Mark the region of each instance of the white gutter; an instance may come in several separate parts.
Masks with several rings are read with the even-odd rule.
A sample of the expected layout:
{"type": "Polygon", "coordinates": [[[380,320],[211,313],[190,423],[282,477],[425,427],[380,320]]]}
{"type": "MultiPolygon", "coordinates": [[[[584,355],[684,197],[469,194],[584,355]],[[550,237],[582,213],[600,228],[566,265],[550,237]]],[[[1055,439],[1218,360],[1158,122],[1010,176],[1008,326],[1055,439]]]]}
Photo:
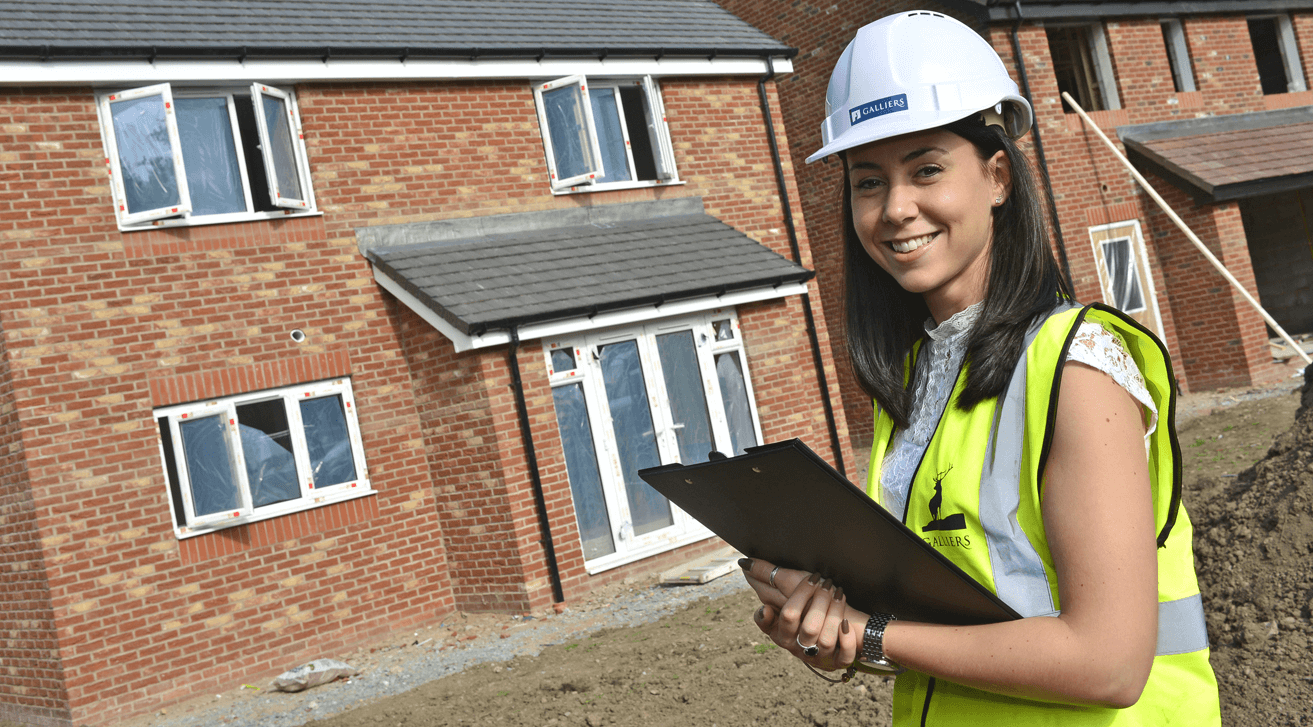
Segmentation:
{"type": "MultiPolygon", "coordinates": [[[[765,287],[729,292],[719,296],[714,295],[669,302],[659,306],[652,305],[599,313],[593,317],[583,316],[521,326],[519,332],[520,339],[524,341],[632,324],[668,317],[808,293],[806,282],[786,283],[778,287],[765,287]]],[[[397,281],[375,266],[373,275],[377,283],[450,340],[458,352],[510,343],[508,331],[494,331],[478,336],[472,336],[461,332],[409,292],[397,281]]]]}
{"type": "MultiPolygon", "coordinates": [[[[549,79],[570,75],[623,76],[760,75],[766,67],[767,59],[759,57],[714,59],[673,57],[660,59],[618,58],[605,59],[483,60],[307,60],[278,60],[144,61],[0,61],[0,86],[39,85],[106,85],[123,86],[162,83],[234,83],[239,82],[294,83],[344,81],[406,81],[480,79],[549,79]]],[[[773,59],[777,73],[792,73],[792,60],[780,57],[773,59]]]]}

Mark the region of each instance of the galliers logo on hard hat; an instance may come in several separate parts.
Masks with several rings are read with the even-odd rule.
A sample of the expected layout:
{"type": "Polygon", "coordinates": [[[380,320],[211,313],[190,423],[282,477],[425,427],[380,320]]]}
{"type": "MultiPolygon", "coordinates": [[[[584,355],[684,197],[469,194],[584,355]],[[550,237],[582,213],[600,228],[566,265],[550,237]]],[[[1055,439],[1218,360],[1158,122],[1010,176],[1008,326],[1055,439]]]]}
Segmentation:
{"type": "Polygon", "coordinates": [[[850,124],[855,125],[869,119],[888,114],[907,110],[907,94],[897,94],[872,101],[857,107],[852,108],[850,112],[850,124]]]}

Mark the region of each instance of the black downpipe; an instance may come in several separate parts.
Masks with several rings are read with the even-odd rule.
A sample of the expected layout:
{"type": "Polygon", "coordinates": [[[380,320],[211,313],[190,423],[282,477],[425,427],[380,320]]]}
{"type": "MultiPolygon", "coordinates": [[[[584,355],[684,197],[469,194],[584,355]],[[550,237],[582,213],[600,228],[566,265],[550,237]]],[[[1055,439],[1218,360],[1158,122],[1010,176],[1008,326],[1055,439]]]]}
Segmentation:
{"type": "Polygon", "coordinates": [[[543,542],[555,602],[560,603],[565,601],[560,573],[557,563],[544,494],[533,442],[517,354],[520,341],[518,333],[518,327],[512,326],[510,330],[509,363],[522,439],[525,450],[543,542]]]}
{"type": "Polygon", "coordinates": [[[1034,137],[1038,164],[1048,198],[1053,230],[1058,249],[1061,267],[1069,292],[1075,296],[1075,291],[1053,191],[1041,137],[1037,106],[1031,95],[1018,33],[1023,19],[1020,0],[1015,0],[1014,7],[1017,16],[1011,31],[1011,40],[1021,83],[1022,94],[1031,104],[1034,120],[1031,131],[1034,137]]]}
{"type": "MultiPolygon", "coordinates": [[[[758,90],[784,216],[794,262],[801,265],[801,255],[796,229],[791,211],[791,205],[770,109],[766,85],[775,75],[772,57],[766,56],[768,71],[758,82],[758,90]]],[[[808,293],[802,293],[801,300],[805,315],[805,321],[811,347],[837,471],[847,474],[832,403],[814,318],[808,293]]]]}

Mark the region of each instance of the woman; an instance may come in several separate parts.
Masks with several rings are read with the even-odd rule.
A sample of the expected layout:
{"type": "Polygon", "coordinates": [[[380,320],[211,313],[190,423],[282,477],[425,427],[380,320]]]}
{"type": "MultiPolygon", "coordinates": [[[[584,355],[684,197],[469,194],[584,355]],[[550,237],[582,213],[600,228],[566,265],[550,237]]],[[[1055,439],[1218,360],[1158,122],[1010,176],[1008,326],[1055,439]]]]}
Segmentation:
{"type": "Polygon", "coordinates": [[[838,584],[759,560],[740,562],[762,603],[754,619],[774,642],[817,669],[897,669],[893,724],[1217,725],[1221,720],[1191,550],[1191,526],[1180,504],[1180,471],[1172,419],[1174,383],[1166,351],[1152,335],[1111,308],[1074,306],[1048,246],[1041,201],[1026,159],[1014,144],[1031,126],[1032,112],[989,44],[961,23],[936,13],[918,11],[885,18],[862,29],[840,58],[829,86],[822,148],[807,161],[838,153],[844,162],[848,339],[854,369],[877,405],[868,492],[940,552],[993,591],[1025,618],[1009,622],[967,627],[917,623],[849,607],[838,584]]]}

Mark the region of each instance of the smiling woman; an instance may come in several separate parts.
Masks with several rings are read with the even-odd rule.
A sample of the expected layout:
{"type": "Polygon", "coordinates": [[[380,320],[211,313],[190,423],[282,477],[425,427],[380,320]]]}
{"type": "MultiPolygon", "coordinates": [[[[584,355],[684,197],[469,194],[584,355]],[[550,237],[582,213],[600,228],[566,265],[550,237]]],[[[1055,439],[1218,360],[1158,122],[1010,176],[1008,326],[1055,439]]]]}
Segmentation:
{"type": "Polygon", "coordinates": [[[1007,623],[951,626],[905,621],[907,614],[864,613],[848,605],[840,583],[751,558],[740,562],[761,603],[756,623],[775,643],[815,668],[897,672],[893,725],[1075,724],[1102,725],[1220,724],[1216,680],[1208,662],[1208,636],[1193,564],[1190,521],[1180,503],[1179,449],[1172,426],[1157,427],[1159,413],[1174,411],[1175,383],[1167,351],[1154,335],[1119,312],[1099,305],[1080,308],[1062,281],[1047,238],[1041,195],[1016,140],[1030,128],[1033,114],[989,44],[969,28],[939,13],[916,11],[885,18],[861,29],[842,55],[829,84],[822,148],[807,161],[837,153],[843,158],[847,337],[854,370],[877,406],[867,493],[945,557],[1023,616],[1007,623]]]}

